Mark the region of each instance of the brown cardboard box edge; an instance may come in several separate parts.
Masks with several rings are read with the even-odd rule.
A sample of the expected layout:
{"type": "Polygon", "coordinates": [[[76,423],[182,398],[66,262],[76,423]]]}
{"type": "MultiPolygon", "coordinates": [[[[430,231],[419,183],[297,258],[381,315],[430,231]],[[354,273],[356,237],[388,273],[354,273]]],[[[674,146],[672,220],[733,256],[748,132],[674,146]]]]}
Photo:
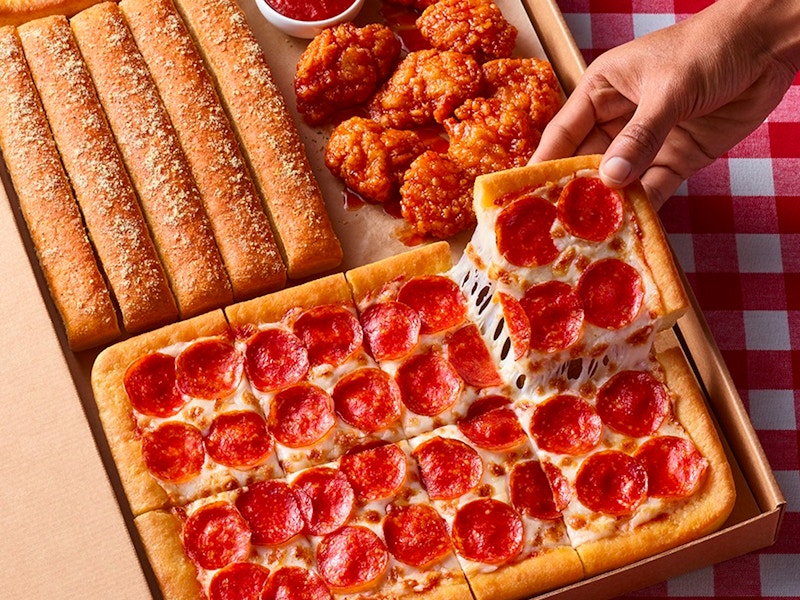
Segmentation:
{"type": "MultiPolygon", "coordinates": [[[[8,202],[0,202],[0,304],[7,322],[0,332],[3,355],[0,370],[0,468],[3,474],[0,502],[3,518],[0,585],[0,597],[33,599],[57,596],[64,598],[101,598],[113,590],[115,598],[144,598],[159,595],[143,555],[98,422],[88,382],[81,382],[80,373],[88,373],[95,353],[74,354],[67,349],[56,314],[47,294],[26,233],[17,228],[22,219],[8,202]]],[[[776,540],[785,502],[707,325],[695,304],[676,326],[676,334],[691,359],[735,460],[740,500],[727,524],[718,532],[681,547],[542,596],[549,599],[609,598],[688,571],[770,545],[776,540]]],[[[554,0],[521,0],[567,93],[573,90],[586,65],[554,0]]],[[[7,172],[2,171],[4,189],[10,189],[7,172]]]]}

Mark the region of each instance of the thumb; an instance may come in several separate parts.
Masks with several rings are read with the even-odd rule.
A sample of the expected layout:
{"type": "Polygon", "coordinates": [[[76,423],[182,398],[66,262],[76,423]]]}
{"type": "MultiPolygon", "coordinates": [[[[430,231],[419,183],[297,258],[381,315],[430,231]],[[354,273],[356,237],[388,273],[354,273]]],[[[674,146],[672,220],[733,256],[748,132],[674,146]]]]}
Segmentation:
{"type": "Polygon", "coordinates": [[[651,109],[640,104],[631,119],[616,136],[605,151],[600,167],[600,175],[605,184],[613,188],[623,187],[641,176],[652,162],[662,146],[668,134],[677,122],[677,117],[662,105],[651,109]]]}

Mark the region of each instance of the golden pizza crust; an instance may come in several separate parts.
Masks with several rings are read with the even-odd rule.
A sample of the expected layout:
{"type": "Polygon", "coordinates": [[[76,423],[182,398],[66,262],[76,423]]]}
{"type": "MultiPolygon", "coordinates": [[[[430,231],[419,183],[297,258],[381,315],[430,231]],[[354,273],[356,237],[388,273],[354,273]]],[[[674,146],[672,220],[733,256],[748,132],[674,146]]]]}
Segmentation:
{"type": "Polygon", "coordinates": [[[326,304],[352,304],[352,297],[343,274],[335,274],[292,287],[264,296],[229,306],[225,308],[225,314],[233,329],[261,324],[279,322],[291,309],[304,309],[326,304]]]}
{"type": "Polygon", "coordinates": [[[503,566],[495,571],[468,576],[473,595],[478,600],[519,600],[581,580],[584,575],[582,564],[575,550],[567,545],[544,551],[517,564],[503,566]]]}
{"type": "Polygon", "coordinates": [[[684,501],[675,501],[673,512],[635,528],[632,532],[603,539],[578,546],[577,550],[583,562],[588,577],[611,569],[623,566],[698,538],[720,528],[733,508],[736,494],[732,474],[719,437],[705,405],[704,397],[680,348],[676,346],[667,349],[658,356],[666,375],[666,383],[675,396],[675,414],[700,452],[709,462],[706,479],[694,495],[684,501]]]}
{"type": "Polygon", "coordinates": [[[38,18],[55,15],[63,15],[69,17],[90,6],[99,2],[101,0],[0,0],[0,25],[18,25],[38,18]]]}
{"type": "Polygon", "coordinates": [[[136,426],[129,400],[124,388],[124,375],[129,366],[137,359],[152,351],[180,342],[188,342],[201,337],[223,335],[231,333],[222,311],[215,311],[120,342],[104,350],[95,361],[91,375],[92,388],[102,424],[126,494],[134,515],[166,506],[168,502],[168,495],[148,470],[142,458],[140,439],[135,430],[136,426]]]}
{"type": "MultiPolygon", "coordinates": [[[[670,328],[688,309],[689,301],[679,272],[662,226],[640,183],[637,181],[625,188],[624,192],[634,211],[639,228],[638,233],[642,242],[645,258],[652,272],[655,283],[659,290],[662,304],[662,313],[658,324],[660,329],[670,328]]],[[[476,211],[494,206],[499,199],[506,194],[524,189],[534,189],[562,179],[582,170],[598,170],[602,155],[588,155],[571,157],[508,170],[478,177],[474,189],[476,211]]]]}
{"type": "Polygon", "coordinates": [[[173,513],[157,510],[135,517],[134,522],[145,547],[147,555],[165,598],[172,600],[196,600],[204,596],[197,578],[197,570],[185,554],[181,539],[181,522],[173,513]]]}
{"type": "MultiPolygon", "coordinates": [[[[431,589],[405,596],[407,598],[413,597],[416,600],[472,600],[474,597],[467,582],[462,573],[458,573],[461,577],[456,581],[449,582],[442,584],[438,584],[431,589]]],[[[452,576],[456,576],[455,572],[452,576]]]]}
{"type": "Polygon", "coordinates": [[[353,291],[353,296],[358,306],[372,293],[398,277],[440,273],[449,270],[452,265],[452,256],[447,242],[443,241],[425,246],[366,265],[350,270],[344,274],[353,291]]]}

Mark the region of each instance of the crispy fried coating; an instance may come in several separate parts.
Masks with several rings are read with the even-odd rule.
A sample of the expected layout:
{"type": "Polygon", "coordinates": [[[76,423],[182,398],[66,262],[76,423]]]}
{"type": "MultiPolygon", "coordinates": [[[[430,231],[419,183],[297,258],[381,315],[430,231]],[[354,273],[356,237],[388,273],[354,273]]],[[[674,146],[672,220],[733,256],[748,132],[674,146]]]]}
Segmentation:
{"type": "Polygon", "coordinates": [[[424,10],[416,22],[417,27],[422,35],[434,48],[451,50],[472,55],[480,62],[511,56],[517,37],[517,29],[505,19],[501,11],[492,0],[439,0],[424,10]]]}
{"type": "Polygon", "coordinates": [[[482,66],[487,89],[490,97],[496,98],[509,105],[513,105],[529,113],[533,126],[541,131],[559,109],[562,103],[562,95],[557,78],[549,62],[533,58],[506,58],[487,62],[482,66]]]}
{"type": "Polygon", "coordinates": [[[445,154],[428,150],[415,159],[406,173],[401,190],[401,211],[404,218],[417,234],[445,240],[475,224],[472,194],[474,179],[445,154]]]}
{"type": "Polygon", "coordinates": [[[358,193],[366,200],[381,203],[398,197],[404,174],[413,160],[425,150],[425,145],[419,135],[413,131],[387,128],[374,121],[360,117],[353,117],[339,124],[331,134],[325,150],[325,164],[333,174],[343,180],[347,186],[358,193]]]}
{"type": "Polygon", "coordinates": [[[533,154],[541,138],[541,132],[534,128],[526,112],[512,105],[506,105],[496,98],[479,98],[467,100],[463,105],[456,109],[454,117],[445,121],[444,125],[450,139],[449,156],[473,176],[525,165],[533,154]]]}
{"type": "Polygon", "coordinates": [[[441,123],[453,113],[454,109],[467,99],[478,95],[482,88],[482,71],[477,61],[471,56],[456,52],[427,49],[408,54],[400,63],[391,77],[381,88],[369,103],[368,108],[371,117],[386,126],[403,129],[437,122],[441,123]]]}
{"type": "Polygon", "coordinates": [[[369,24],[363,27],[358,27],[349,22],[324,30],[311,41],[299,58],[294,81],[298,110],[309,124],[318,125],[327,121],[338,111],[355,106],[366,101],[389,76],[399,57],[402,44],[387,26],[380,24],[369,24]]]}

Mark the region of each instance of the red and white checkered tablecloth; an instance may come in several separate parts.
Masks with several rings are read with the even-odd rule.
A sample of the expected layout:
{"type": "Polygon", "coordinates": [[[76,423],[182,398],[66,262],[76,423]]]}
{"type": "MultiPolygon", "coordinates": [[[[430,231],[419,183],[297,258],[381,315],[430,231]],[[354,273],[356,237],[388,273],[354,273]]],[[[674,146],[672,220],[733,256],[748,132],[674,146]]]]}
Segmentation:
{"type": "MultiPolygon", "coordinates": [[[[669,581],[628,596],[634,598],[800,598],[800,80],[799,76],[780,105],[758,130],[709,167],[689,179],[660,211],[674,248],[723,355],[787,501],[786,511],[778,542],[773,546],[669,581]]],[[[673,24],[708,6],[714,0],[556,0],[587,62],[606,50],[651,31],[673,24]]]]}

